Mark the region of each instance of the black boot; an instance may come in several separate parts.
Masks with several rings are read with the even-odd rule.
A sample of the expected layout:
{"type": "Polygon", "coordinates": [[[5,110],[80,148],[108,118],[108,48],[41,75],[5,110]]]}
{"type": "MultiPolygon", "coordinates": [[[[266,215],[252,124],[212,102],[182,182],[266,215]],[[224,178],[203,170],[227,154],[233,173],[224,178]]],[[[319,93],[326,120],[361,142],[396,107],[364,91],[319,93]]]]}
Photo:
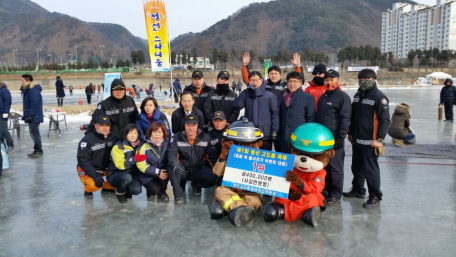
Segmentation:
{"type": "Polygon", "coordinates": [[[318,223],[321,217],[321,211],[320,206],[316,206],[304,212],[302,216],[302,221],[306,224],[310,225],[310,226],[314,227],[318,226],[318,223]]]}
{"type": "Polygon", "coordinates": [[[210,218],[213,220],[217,220],[222,218],[227,214],[225,210],[223,209],[222,205],[218,200],[214,200],[211,209],[210,218]]]}
{"type": "Polygon", "coordinates": [[[63,99],[60,99],[60,105],[62,108],[63,104],[63,99]]]}
{"type": "Polygon", "coordinates": [[[323,189],[321,193],[323,195],[324,199],[323,203],[324,205],[325,206],[321,207],[321,212],[325,211],[326,209],[328,197],[328,193],[326,189],[323,189]]]}
{"type": "Polygon", "coordinates": [[[60,99],[57,99],[58,105],[59,108],[60,106],[60,99]]]}
{"type": "Polygon", "coordinates": [[[251,207],[241,206],[230,211],[228,214],[229,219],[231,223],[237,227],[241,227],[243,225],[247,225],[253,223],[253,215],[255,211],[255,209],[251,207]]]}
{"type": "Polygon", "coordinates": [[[271,202],[266,205],[263,214],[265,222],[274,222],[281,219],[284,219],[285,213],[284,205],[283,204],[271,202]]]}
{"type": "Polygon", "coordinates": [[[125,203],[127,202],[127,198],[125,194],[121,195],[117,195],[117,200],[118,198],[119,203],[125,203]]]}

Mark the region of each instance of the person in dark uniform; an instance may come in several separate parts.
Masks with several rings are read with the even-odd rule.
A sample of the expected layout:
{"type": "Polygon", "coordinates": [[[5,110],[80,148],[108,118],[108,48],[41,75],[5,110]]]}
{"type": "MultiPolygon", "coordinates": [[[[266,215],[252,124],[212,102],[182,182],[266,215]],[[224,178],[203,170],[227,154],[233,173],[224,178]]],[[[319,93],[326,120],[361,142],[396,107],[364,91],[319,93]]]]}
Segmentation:
{"type": "Polygon", "coordinates": [[[181,96],[180,105],[182,106],[173,111],[171,117],[172,129],[172,133],[175,134],[179,132],[184,131],[185,127],[184,121],[186,116],[193,114],[198,117],[199,123],[199,128],[201,128],[205,125],[203,124],[204,116],[202,112],[194,106],[195,103],[192,92],[184,92],[181,96]]]}
{"type": "MultiPolygon", "coordinates": [[[[192,74],[192,84],[186,87],[182,92],[191,92],[193,96],[195,103],[195,107],[203,113],[204,116],[205,110],[204,111],[206,100],[210,92],[212,92],[214,89],[206,85],[203,72],[204,71],[196,70],[192,74]]],[[[203,132],[207,133],[209,125],[209,121],[207,117],[203,116],[203,126],[202,128],[203,132]]]]}
{"type": "Polygon", "coordinates": [[[321,95],[318,101],[318,110],[316,114],[316,122],[321,124],[328,128],[334,136],[335,142],[334,151],[335,149],[335,156],[330,159],[328,164],[325,168],[327,174],[325,178],[325,189],[328,193],[327,204],[333,204],[339,202],[342,196],[343,191],[344,169],[344,160],[345,156],[344,141],[347,136],[350,124],[351,112],[351,99],[347,94],[339,89],[339,72],[332,70],[328,70],[325,74],[324,81],[326,88],[325,94],[321,95]]]}
{"type": "Polygon", "coordinates": [[[213,124],[214,128],[209,131],[208,134],[209,135],[211,140],[210,142],[215,148],[217,152],[216,156],[220,156],[221,150],[222,144],[221,144],[223,137],[224,139],[224,134],[226,130],[227,126],[227,122],[225,114],[221,111],[218,111],[214,113],[213,124]]]}
{"type": "Polygon", "coordinates": [[[445,106],[444,107],[445,113],[445,118],[444,122],[449,122],[453,123],[454,122],[453,115],[453,105],[456,104],[456,87],[452,85],[454,84],[453,83],[452,79],[446,79],[444,83],[444,87],[441,89],[440,98],[440,104],[445,106]]]}
{"type": "Polygon", "coordinates": [[[363,69],[358,74],[359,84],[359,88],[353,99],[351,122],[348,135],[348,139],[353,144],[352,167],[352,172],[354,177],[352,181],[352,187],[350,191],[343,193],[343,197],[364,199],[366,191],[364,184],[366,181],[369,194],[368,200],[363,204],[363,208],[370,208],[378,205],[382,199],[382,192],[380,189],[380,171],[378,163],[378,158],[381,154],[383,147],[383,141],[387,133],[390,124],[389,101],[385,94],[378,89],[376,80],[377,76],[374,70],[368,69],[363,69]]]}
{"type": "Polygon", "coordinates": [[[208,188],[213,187],[216,183],[217,177],[212,171],[213,165],[217,160],[218,157],[214,148],[210,143],[210,137],[199,129],[199,118],[193,114],[189,114],[184,118],[185,126],[185,130],[174,135],[168,151],[169,177],[172,185],[175,198],[175,204],[183,204],[183,194],[185,190],[186,181],[192,180],[193,196],[201,196],[201,188],[208,188]]]}

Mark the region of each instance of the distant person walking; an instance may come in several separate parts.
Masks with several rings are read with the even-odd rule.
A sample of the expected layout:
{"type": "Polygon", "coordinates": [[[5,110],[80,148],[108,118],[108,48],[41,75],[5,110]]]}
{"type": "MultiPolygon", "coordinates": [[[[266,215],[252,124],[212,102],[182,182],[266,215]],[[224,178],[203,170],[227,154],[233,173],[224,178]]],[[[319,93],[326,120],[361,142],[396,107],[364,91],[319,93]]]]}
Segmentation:
{"type": "Polygon", "coordinates": [[[74,86],[72,85],[69,86],[70,96],[74,95],[73,94],[74,86]]]}
{"type": "Polygon", "coordinates": [[[98,94],[100,94],[101,89],[101,85],[99,83],[98,88],[98,94]]]}
{"type": "Polygon", "coordinates": [[[92,95],[94,95],[96,90],[96,85],[93,85],[93,90],[92,95]]]}
{"type": "Polygon", "coordinates": [[[30,135],[34,142],[34,152],[27,154],[31,158],[35,158],[43,156],[43,152],[41,138],[39,128],[40,123],[43,123],[44,118],[43,115],[43,104],[41,92],[42,88],[39,84],[33,83],[33,77],[25,73],[22,77],[22,83],[25,89],[23,101],[23,120],[29,124],[29,129],[30,135]]]}
{"type": "Polygon", "coordinates": [[[239,95],[241,93],[242,89],[242,83],[240,79],[239,80],[237,84],[237,88],[239,95]]]}
{"type": "Polygon", "coordinates": [[[446,79],[444,83],[444,86],[441,91],[440,96],[440,104],[444,105],[445,114],[445,118],[444,122],[449,122],[454,123],[453,105],[456,104],[456,87],[452,85],[454,84],[453,83],[452,79],[446,79]]]}
{"type": "Polygon", "coordinates": [[[174,97],[174,102],[177,103],[179,102],[179,96],[181,95],[182,91],[181,85],[180,83],[180,79],[178,78],[177,77],[173,83],[174,97]]]}
{"type": "Polygon", "coordinates": [[[86,88],[85,91],[87,99],[88,104],[91,105],[91,98],[94,91],[93,90],[93,86],[91,82],[86,88]]]}
{"type": "Polygon", "coordinates": [[[3,103],[2,117],[0,122],[1,126],[1,130],[3,138],[6,142],[7,148],[5,152],[10,153],[14,152],[14,142],[9,131],[8,125],[8,121],[12,100],[11,94],[7,87],[4,83],[0,81],[0,99],[3,103]]]}
{"type": "Polygon", "coordinates": [[[159,84],[160,93],[162,90],[162,86],[163,85],[159,84]]]}
{"type": "Polygon", "coordinates": [[[56,85],[55,83],[56,91],[56,95],[59,108],[61,106],[63,106],[63,100],[65,96],[64,87],[66,86],[63,83],[63,81],[60,76],[57,76],[56,79],[56,85]]]}

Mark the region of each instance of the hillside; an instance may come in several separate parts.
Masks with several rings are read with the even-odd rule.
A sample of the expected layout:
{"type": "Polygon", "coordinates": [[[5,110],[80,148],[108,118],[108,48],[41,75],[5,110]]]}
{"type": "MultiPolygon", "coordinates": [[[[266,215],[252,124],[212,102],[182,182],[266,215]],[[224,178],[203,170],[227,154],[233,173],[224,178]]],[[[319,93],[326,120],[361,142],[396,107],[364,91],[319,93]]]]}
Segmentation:
{"type": "MultiPolygon", "coordinates": [[[[208,46],[212,46],[229,51],[233,48],[240,52],[244,50],[254,49],[261,54],[276,53],[278,50],[288,48],[291,52],[303,50],[309,46],[318,51],[335,52],[337,48],[342,48],[348,45],[364,45],[368,44],[380,47],[381,23],[381,14],[399,0],[277,0],[264,3],[254,3],[241,9],[231,16],[216,23],[200,33],[188,33],[175,38],[171,43],[173,50],[179,53],[184,50],[188,52],[195,47],[200,54],[207,51],[208,46]]],[[[412,2],[403,0],[400,2],[412,2]]]]}
{"type": "Polygon", "coordinates": [[[77,50],[78,60],[86,62],[90,59],[101,60],[101,45],[105,45],[102,49],[103,53],[103,60],[129,59],[131,51],[140,49],[147,53],[148,49],[142,39],[134,36],[126,29],[118,24],[87,23],[70,16],[58,13],[51,13],[38,5],[28,0],[1,0],[0,5],[0,61],[13,64],[13,54],[12,49],[17,49],[15,56],[16,64],[21,65],[25,63],[37,62],[37,49],[41,49],[39,53],[41,63],[46,63],[52,60],[60,63],[61,57],[63,61],[76,58],[76,50],[74,46],[80,46],[77,50]]]}

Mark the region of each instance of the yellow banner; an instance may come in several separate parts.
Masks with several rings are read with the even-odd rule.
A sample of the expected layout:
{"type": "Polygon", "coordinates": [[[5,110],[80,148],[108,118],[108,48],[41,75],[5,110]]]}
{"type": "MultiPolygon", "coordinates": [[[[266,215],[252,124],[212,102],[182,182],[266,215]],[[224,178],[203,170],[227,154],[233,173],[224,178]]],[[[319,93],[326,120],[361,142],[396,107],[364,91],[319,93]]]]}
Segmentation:
{"type": "Polygon", "coordinates": [[[170,57],[168,37],[167,24],[167,20],[165,6],[165,0],[143,0],[144,11],[145,17],[146,25],[151,61],[152,72],[170,71],[170,57]]]}

